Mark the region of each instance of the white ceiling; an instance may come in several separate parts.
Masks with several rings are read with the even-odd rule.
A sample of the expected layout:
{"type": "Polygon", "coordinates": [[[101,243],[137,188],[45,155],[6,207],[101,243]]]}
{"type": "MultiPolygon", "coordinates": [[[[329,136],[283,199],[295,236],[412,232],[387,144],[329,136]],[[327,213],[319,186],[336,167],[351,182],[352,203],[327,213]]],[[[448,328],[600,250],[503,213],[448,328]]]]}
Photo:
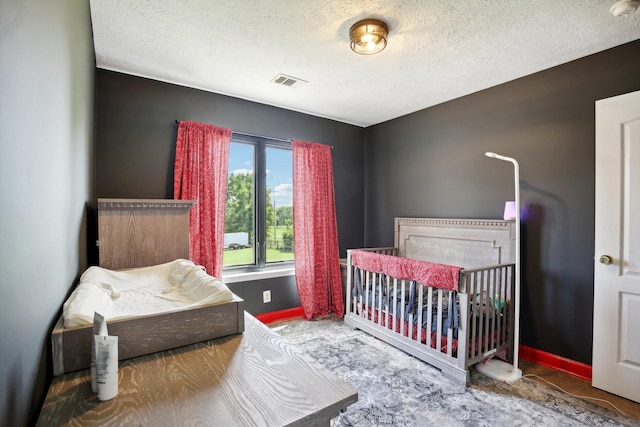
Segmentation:
{"type": "Polygon", "coordinates": [[[640,38],[640,12],[616,18],[608,11],[614,0],[371,0],[90,0],[97,67],[233,96],[365,127],[385,121],[527,75],[640,38]],[[370,17],[382,19],[389,25],[388,47],[376,56],[357,55],[349,49],[348,29],[356,21],[370,17]],[[273,84],[272,79],[280,73],[306,80],[307,84],[294,88],[273,84]]]}

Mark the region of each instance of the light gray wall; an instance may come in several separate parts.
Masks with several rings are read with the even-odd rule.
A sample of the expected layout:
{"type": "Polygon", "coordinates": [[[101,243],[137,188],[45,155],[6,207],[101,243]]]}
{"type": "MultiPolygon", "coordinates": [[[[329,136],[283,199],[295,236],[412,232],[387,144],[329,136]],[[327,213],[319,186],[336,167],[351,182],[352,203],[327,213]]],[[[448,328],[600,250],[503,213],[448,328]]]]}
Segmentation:
{"type": "Polygon", "coordinates": [[[51,368],[49,335],[63,302],[79,272],[86,268],[86,235],[85,204],[90,198],[92,178],[93,113],[94,109],[93,83],[95,66],[88,1],[67,1],[1,0],[0,5],[0,151],[0,366],[0,425],[11,426],[29,425],[34,422],[49,384],[51,368]]]}

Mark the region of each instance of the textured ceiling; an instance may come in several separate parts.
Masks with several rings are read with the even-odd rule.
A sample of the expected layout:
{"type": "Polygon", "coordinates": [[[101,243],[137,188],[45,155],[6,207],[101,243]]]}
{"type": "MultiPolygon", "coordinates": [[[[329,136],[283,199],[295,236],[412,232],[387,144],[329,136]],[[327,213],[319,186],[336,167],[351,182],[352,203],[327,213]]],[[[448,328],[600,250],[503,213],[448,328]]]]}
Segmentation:
{"type": "Polygon", "coordinates": [[[365,127],[382,122],[631,41],[640,39],[640,12],[615,18],[608,10],[615,0],[406,0],[399,1],[318,0],[90,0],[97,67],[233,96],[365,127]],[[349,47],[348,28],[358,20],[370,17],[382,19],[389,25],[388,47],[379,54],[370,56],[354,54],[349,47]],[[272,80],[279,72],[309,82],[297,88],[273,84],[272,80]]]}

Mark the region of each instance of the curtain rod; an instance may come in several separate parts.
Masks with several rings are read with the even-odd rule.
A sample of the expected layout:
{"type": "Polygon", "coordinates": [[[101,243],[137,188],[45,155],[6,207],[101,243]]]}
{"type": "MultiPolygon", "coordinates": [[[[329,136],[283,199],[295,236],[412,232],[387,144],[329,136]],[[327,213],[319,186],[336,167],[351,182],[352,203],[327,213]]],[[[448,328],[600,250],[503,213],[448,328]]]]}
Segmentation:
{"type": "MultiPolygon", "coordinates": [[[[284,139],[259,135],[252,134],[240,132],[233,130],[232,129],[232,133],[241,136],[256,138],[268,139],[271,140],[290,143],[293,141],[289,139],[284,139]]],[[[175,120],[175,123],[178,124],[182,121],[180,120],[175,120]]]]}
{"type": "MultiPolygon", "coordinates": [[[[232,130],[232,133],[241,136],[256,138],[268,139],[271,140],[275,141],[291,143],[293,141],[290,139],[286,139],[271,137],[260,135],[251,134],[247,133],[239,132],[232,130]]],[[[176,119],[174,123],[178,124],[182,121],[176,119]]],[[[330,145],[331,149],[335,148],[331,145],[330,145]]]]}

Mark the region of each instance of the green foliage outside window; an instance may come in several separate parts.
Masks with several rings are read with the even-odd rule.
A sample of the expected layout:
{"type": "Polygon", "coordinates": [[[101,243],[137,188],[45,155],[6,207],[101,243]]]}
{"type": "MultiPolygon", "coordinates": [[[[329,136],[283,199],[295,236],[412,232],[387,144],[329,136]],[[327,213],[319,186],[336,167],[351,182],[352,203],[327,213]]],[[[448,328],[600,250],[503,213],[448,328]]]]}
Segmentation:
{"type": "MultiPolygon", "coordinates": [[[[247,232],[249,237],[249,242],[254,242],[254,178],[252,173],[232,173],[228,176],[225,227],[224,233],[247,232]]],[[[287,255],[277,255],[273,254],[268,258],[272,261],[293,259],[293,206],[283,206],[274,208],[272,197],[273,189],[266,189],[266,216],[267,250],[275,250],[282,253],[291,253],[287,255]]],[[[251,250],[236,251],[232,254],[225,254],[225,265],[242,264],[251,262],[252,254],[251,250]]]]}
{"type": "Polygon", "coordinates": [[[250,240],[253,240],[253,213],[254,209],[253,202],[253,174],[235,174],[233,173],[228,176],[227,189],[225,228],[225,233],[238,232],[249,232],[250,240]]]}

